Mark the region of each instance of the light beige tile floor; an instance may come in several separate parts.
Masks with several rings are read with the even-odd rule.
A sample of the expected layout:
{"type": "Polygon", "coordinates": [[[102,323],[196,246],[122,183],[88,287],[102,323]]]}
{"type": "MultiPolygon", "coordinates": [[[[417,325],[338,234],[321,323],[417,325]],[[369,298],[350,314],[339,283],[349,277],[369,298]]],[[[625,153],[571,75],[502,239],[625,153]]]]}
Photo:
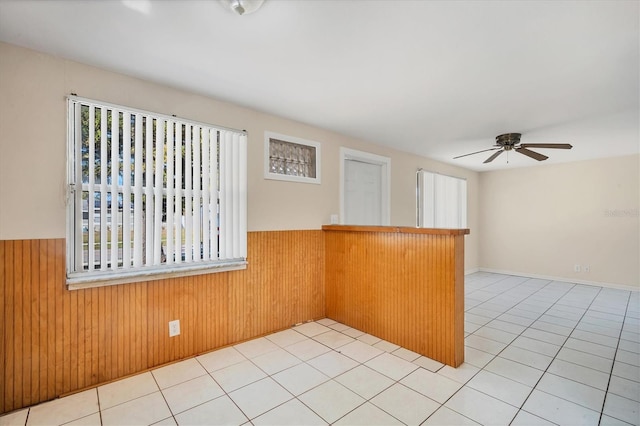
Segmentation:
{"type": "Polygon", "coordinates": [[[0,416],[0,425],[42,425],[65,424],[96,425],[215,425],[219,424],[290,425],[383,425],[404,424],[449,425],[498,424],[527,425],[537,424],[604,425],[640,424],[640,298],[638,293],[567,283],[479,272],[466,277],[466,363],[455,369],[327,318],[213,352],[80,393],[0,416]]]}

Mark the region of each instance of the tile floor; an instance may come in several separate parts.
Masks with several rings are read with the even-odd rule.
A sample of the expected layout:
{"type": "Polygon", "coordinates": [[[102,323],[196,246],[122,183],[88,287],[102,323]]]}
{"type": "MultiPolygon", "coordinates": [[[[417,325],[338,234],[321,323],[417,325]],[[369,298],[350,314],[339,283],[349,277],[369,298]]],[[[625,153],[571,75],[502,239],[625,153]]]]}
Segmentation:
{"type": "Polygon", "coordinates": [[[466,362],[457,370],[329,319],[312,322],[112,383],[0,417],[0,425],[76,424],[81,425],[132,425],[136,424],[181,425],[247,424],[260,425],[389,425],[402,424],[451,425],[496,424],[527,425],[550,424],[587,425],[613,425],[640,424],[640,293],[567,283],[478,272],[466,278],[466,362]]]}

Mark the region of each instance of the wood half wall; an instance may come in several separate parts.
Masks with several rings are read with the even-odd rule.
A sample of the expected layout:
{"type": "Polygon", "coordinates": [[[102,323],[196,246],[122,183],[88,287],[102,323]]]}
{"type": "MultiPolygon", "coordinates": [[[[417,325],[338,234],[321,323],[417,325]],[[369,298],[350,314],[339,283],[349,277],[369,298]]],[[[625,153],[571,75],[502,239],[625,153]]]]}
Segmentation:
{"type": "Polygon", "coordinates": [[[464,236],[469,230],[444,230],[390,227],[367,227],[325,226],[325,267],[326,315],[330,318],[451,366],[458,367],[464,361],[464,236]]]}
{"type": "Polygon", "coordinates": [[[248,266],[246,270],[71,291],[65,288],[65,239],[35,240],[0,240],[0,395],[0,414],[81,389],[103,383],[168,363],[282,329],[303,321],[321,318],[325,316],[323,230],[250,232],[248,236],[248,266]],[[168,322],[175,319],[181,321],[181,336],[168,338],[168,322]]]}

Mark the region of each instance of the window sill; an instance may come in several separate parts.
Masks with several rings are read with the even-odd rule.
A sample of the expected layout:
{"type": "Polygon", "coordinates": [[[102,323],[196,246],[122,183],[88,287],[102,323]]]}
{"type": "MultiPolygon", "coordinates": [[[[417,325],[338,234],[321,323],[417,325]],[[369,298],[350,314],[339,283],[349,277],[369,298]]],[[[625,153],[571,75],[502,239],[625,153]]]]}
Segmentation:
{"type": "Polygon", "coordinates": [[[151,268],[143,271],[133,269],[129,271],[98,271],[92,274],[80,273],[68,274],[66,281],[68,290],[75,290],[122,284],[143,282],[171,278],[182,277],[247,269],[247,263],[245,259],[224,263],[194,264],[181,266],[151,268]]]}

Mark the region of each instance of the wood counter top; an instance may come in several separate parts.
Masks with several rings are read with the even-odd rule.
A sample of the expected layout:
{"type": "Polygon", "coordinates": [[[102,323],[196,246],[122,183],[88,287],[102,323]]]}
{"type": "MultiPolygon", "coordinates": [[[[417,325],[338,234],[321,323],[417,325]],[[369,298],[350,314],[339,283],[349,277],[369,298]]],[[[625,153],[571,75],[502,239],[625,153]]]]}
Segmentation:
{"type": "Polygon", "coordinates": [[[470,234],[470,229],[447,229],[425,228],[391,226],[368,226],[346,225],[323,225],[321,230],[326,231],[359,232],[395,233],[414,234],[441,235],[463,235],[470,234]]]}

